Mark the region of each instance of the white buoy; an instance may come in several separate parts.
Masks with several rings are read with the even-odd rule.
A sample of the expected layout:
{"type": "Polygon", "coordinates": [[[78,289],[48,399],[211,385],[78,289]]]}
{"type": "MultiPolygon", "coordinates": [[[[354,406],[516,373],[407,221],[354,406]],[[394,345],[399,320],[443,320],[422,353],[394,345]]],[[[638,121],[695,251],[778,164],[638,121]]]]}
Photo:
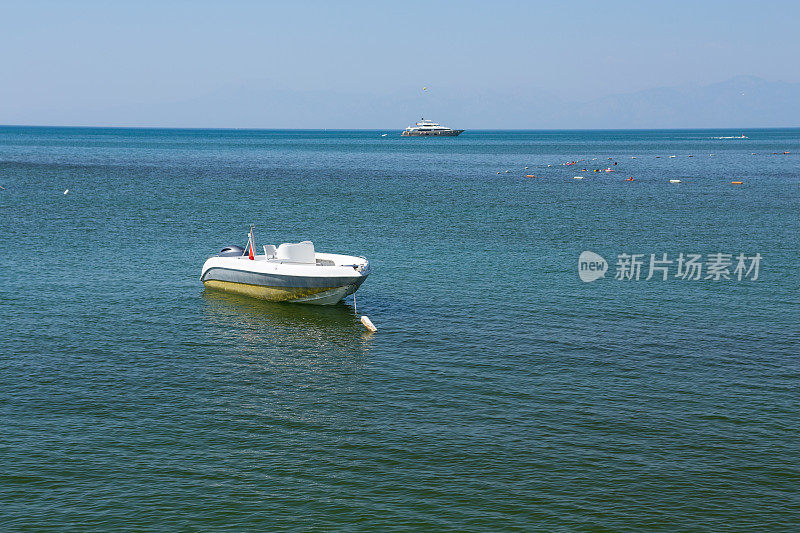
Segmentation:
{"type": "Polygon", "coordinates": [[[69,190],[70,189],[66,189],[63,194],[65,195],[68,194],[69,190]]]}
{"type": "MultiPolygon", "coordinates": [[[[366,328],[368,330],[376,333],[377,329],[371,321],[366,315],[362,315],[360,319],[362,323],[366,328]]],[[[354,311],[357,316],[357,304],[355,292],[353,294],[354,311]]]]}
{"type": "Polygon", "coordinates": [[[361,321],[363,325],[364,325],[366,329],[372,332],[376,332],[378,330],[377,329],[372,322],[366,315],[362,315],[361,317],[361,321]]]}

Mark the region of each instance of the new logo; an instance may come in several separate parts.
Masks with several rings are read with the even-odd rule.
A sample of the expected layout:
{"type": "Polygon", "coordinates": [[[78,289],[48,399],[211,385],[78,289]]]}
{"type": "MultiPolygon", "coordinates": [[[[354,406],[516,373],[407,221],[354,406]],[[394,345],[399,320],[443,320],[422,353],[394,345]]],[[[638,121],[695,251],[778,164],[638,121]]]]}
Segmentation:
{"type": "Polygon", "coordinates": [[[591,282],[605,276],[605,274],[608,269],[608,262],[600,255],[590,251],[584,251],[579,255],[578,266],[578,271],[580,279],[584,282],[591,282]]]}

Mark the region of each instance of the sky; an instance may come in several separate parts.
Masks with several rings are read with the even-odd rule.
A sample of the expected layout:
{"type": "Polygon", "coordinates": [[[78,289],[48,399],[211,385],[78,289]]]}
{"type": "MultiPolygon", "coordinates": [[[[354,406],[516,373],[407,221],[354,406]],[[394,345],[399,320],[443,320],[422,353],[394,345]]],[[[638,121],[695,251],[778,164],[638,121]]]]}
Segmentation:
{"type": "MultiPolygon", "coordinates": [[[[173,1],[87,2],[0,1],[0,124],[298,128],[404,127],[424,113],[438,110],[453,127],[520,127],[512,118],[535,101],[557,100],[566,106],[662,87],[691,87],[708,85],[746,74],[774,82],[800,83],[800,45],[796,25],[800,18],[800,2],[652,2],[578,1],[568,2],[458,1],[338,2],[173,1]],[[469,116],[476,102],[492,100],[481,117],[469,116]]],[[[535,116],[524,116],[531,128],[539,127],[535,116]]],[[[557,125],[558,115],[547,118],[557,125]]]]}

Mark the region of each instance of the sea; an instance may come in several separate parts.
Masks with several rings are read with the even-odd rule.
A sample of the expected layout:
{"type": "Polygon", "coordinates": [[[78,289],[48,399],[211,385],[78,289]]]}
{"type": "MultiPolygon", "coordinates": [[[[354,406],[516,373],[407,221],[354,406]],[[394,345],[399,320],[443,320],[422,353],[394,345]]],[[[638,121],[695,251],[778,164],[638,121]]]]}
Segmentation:
{"type": "Polygon", "coordinates": [[[0,129],[0,530],[81,531],[797,531],[800,511],[800,129],[609,131],[467,131],[456,138],[402,138],[397,130],[211,130],[17,127],[0,129]],[[199,278],[203,262],[228,244],[244,245],[252,223],[258,245],[311,240],[318,251],[366,256],[372,271],[357,295],[333,307],[277,304],[205,290],[199,278]],[[379,331],[370,334],[358,319],[368,315],[379,331]]]}

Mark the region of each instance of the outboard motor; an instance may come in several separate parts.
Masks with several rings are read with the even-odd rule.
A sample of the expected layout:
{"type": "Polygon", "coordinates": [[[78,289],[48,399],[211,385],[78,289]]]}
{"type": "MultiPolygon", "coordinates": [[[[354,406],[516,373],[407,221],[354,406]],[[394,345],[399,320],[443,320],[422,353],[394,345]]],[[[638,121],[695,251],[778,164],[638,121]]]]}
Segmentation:
{"type": "Polygon", "coordinates": [[[244,255],[244,248],[236,245],[228,245],[221,250],[218,254],[219,257],[238,257],[244,255]]]}

